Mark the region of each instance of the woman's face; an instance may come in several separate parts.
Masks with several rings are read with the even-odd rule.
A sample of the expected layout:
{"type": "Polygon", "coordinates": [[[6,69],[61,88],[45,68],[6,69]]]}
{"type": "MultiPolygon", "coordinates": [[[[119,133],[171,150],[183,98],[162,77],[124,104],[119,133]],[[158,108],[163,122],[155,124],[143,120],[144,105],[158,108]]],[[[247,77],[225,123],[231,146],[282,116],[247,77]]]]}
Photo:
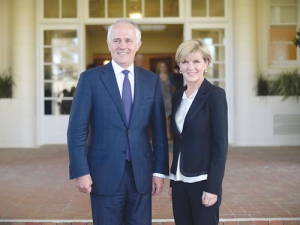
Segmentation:
{"type": "Polygon", "coordinates": [[[207,70],[208,64],[209,63],[204,61],[202,53],[194,53],[189,55],[188,55],[186,59],[181,63],[179,65],[181,71],[187,83],[187,84],[192,83],[202,82],[204,79],[204,72],[206,68],[207,70]]]}

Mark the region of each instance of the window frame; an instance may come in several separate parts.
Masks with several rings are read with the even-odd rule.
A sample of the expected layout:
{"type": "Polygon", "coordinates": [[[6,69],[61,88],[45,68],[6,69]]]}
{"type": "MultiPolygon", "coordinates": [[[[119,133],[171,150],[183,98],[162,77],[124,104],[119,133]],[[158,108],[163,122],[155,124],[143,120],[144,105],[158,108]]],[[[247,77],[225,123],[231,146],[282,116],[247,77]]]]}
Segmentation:
{"type": "MultiPolygon", "coordinates": [[[[272,26],[273,27],[280,26],[284,27],[295,26],[296,28],[296,32],[298,31],[300,27],[300,13],[297,13],[297,22],[293,23],[282,23],[278,22],[272,23],[271,18],[271,9],[273,5],[272,6],[271,0],[270,0],[268,8],[269,8],[268,23],[268,27],[267,52],[268,66],[270,70],[271,70],[275,68],[284,68],[295,67],[299,67],[300,59],[300,48],[295,46],[296,48],[296,60],[271,60],[270,55],[270,50],[272,43],[276,44],[282,44],[287,45],[288,43],[293,44],[292,41],[288,42],[283,41],[281,42],[275,41],[271,41],[271,37],[270,35],[272,26]]],[[[297,12],[299,12],[300,8],[300,0],[297,0],[297,12]]],[[[284,4],[280,6],[282,6],[287,5],[285,6],[290,6],[290,4],[284,4]]],[[[296,33],[295,32],[295,35],[296,37],[296,33]]]]}

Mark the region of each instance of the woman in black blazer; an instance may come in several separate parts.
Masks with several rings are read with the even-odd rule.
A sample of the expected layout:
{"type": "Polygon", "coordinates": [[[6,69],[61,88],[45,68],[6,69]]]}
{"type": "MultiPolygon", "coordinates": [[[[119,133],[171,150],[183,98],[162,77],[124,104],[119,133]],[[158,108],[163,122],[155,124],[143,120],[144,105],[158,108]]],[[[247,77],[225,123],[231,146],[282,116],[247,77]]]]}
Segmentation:
{"type": "Polygon", "coordinates": [[[174,146],[170,177],[171,180],[169,194],[172,201],[174,217],[176,225],[217,225],[219,221],[219,208],[221,203],[222,187],[228,148],[228,126],[226,94],[222,88],[212,85],[204,76],[211,61],[211,57],[208,48],[202,40],[197,39],[183,42],[178,48],[176,54],[175,59],[186,82],[185,86],[174,93],[172,101],[172,126],[174,146]]]}

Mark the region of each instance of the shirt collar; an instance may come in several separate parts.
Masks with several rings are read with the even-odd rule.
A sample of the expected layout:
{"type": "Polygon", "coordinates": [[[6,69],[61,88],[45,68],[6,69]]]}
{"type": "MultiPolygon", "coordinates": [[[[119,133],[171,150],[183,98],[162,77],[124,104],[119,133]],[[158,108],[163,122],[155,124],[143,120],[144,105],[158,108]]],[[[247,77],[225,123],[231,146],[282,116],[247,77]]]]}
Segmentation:
{"type": "Polygon", "coordinates": [[[187,97],[186,93],[185,92],[184,90],[183,94],[182,99],[187,100],[188,99],[193,100],[195,97],[199,89],[196,89],[192,94],[191,96],[187,97]]]}
{"type": "MultiPolygon", "coordinates": [[[[119,65],[112,59],[112,61],[111,59],[113,69],[115,73],[115,74],[119,74],[122,73],[123,69],[124,71],[125,69],[119,65]]],[[[134,74],[134,65],[133,63],[127,68],[126,69],[130,71],[131,74],[134,74]]]]}

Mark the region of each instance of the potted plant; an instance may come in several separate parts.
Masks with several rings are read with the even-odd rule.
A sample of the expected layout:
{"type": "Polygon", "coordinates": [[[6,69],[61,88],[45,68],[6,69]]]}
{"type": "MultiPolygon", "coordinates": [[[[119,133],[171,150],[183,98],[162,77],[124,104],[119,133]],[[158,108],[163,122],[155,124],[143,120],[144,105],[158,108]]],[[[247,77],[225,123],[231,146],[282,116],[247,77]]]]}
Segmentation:
{"type": "Polygon", "coordinates": [[[299,30],[296,34],[296,37],[291,41],[293,42],[295,46],[300,48],[300,28],[299,30]]]}
{"type": "Polygon", "coordinates": [[[294,97],[298,100],[300,93],[300,77],[296,70],[283,72],[278,76],[278,78],[272,80],[270,79],[266,76],[261,73],[258,73],[257,78],[257,87],[256,85],[257,92],[257,96],[283,96],[283,100],[287,99],[289,97],[294,97]]]}
{"type": "Polygon", "coordinates": [[[12,88],[14,84],[14,81],[11,68],[9,68],[0,73],[0,98],[12,98],[12,88]]]}
{"type": "Polygon", "coordinates": [[[275,95],[280,95],[285,97],[282,99],[285,99],[289,97],[296,97],[297,99],[299,98],[300,90],[300,79],[297,73],[297,70],[295,70],[291,72],[282,72],[278,79],[274,80],[272,84],[272,94],[275,95]]]}

